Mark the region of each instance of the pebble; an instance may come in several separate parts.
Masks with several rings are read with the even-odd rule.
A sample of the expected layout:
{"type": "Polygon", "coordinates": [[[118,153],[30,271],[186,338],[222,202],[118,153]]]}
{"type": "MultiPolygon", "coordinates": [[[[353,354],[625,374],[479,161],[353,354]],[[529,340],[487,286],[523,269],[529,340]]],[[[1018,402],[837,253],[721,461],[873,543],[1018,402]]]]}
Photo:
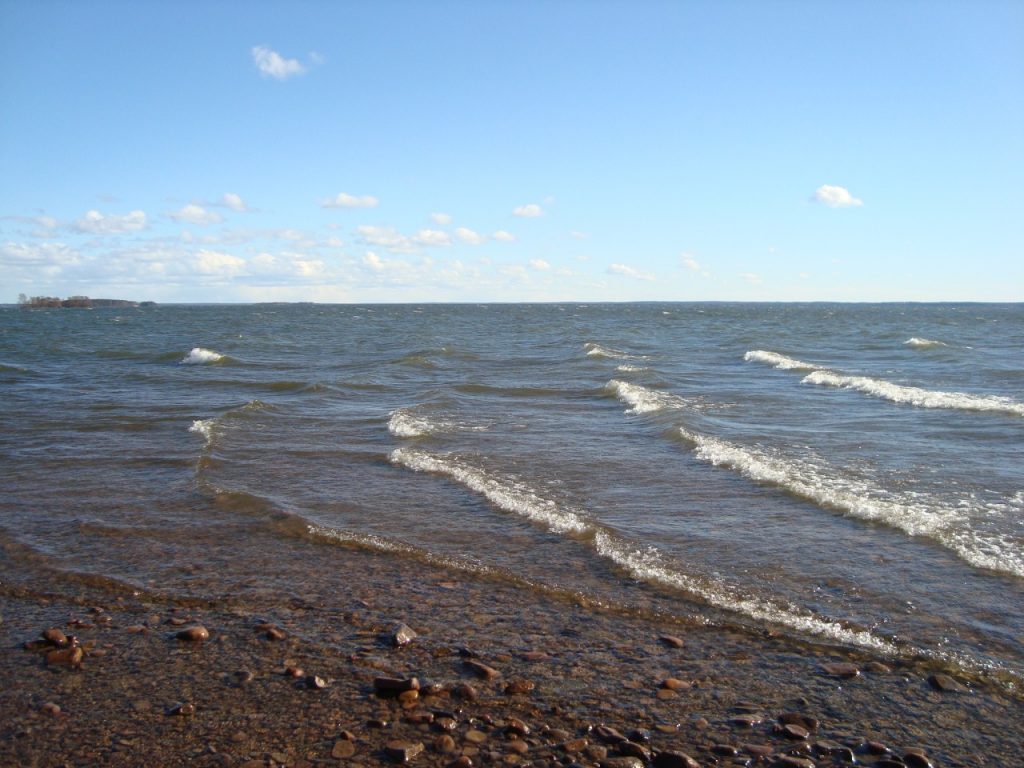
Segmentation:
{"type": "Polygon", "coordinates": [[[544,661],[550,658],[547,653],[540,651],[528,651],[521,654],[522,659],[529,662],[537,662],[544,661]]]}
{"type": "Polygon", "coordinates": [[[796,756],[786,755],[780,757],[771,763],[771,768],[816,768],[815,763],[809,759],[796,756]]]}
{"type": "Polygon", "coordinates": [[[816,732],[820,724],[818,720],[811,716],[796,712],[786,712],[779,716],[779,722],[784,725],[792,724],[800,726],[810,732],[816,732]]]}
{"type": "Polygon", "coordinates": [[[799,725],[790,723],[791,724],[784,724],[781,729],[781,734],[787,738],[794,740],[806,740],[809,736],[809,731],[805,728],[799,725]]]}
{"type": "Polygon", "coordinates": [[[763,718],[753,715],[743,715],[741,716],[733,717],[728,722],[732,725],[742,728],[753,728],[763,722],[763,718]]]}
{"type": "Polygon", "coordinates": [[[467,755],[462,755],[454,760],[449,764],[449,768],[472,768],[473,764],[472,759],[467,755]]]}
{"type": "Polygon", "coordinates": [[[903,762],[910,768],[934,768],[933,763],[922,753],[906,751],[904,755],[903,762]]]}
{"type": "Polygon", "coordinates": [[[588,742],[584,737],[563,742],[560,746],[562,751],[568,754],[573,754],[581,752],[588,746],[588,742]]]}
{"type": "Polygon", "coordinates": [[[433,741],[433,748],[437,753],[445,754],[454,752],[457,748],[454,740],[449,734],[441,734],[433,741]]]}
{"type": "Polygon", "coordinates": [[[65,666],[76,667],[80,666],[84,657],[84,652],[82,648],[78,646],[57,650],[50,651],[46,656],[46,664],[53,666],[60,665],[65,666]]]}
{"type": "Polygon", "coordinates": [[[420,687],[420,683],[417,677],[404,678],[376,677],[373,682],[374,688],[378,695],[397,695],[405,692],[414,691],[418,691],[420,687]]]}
{"type": "Polygon", "coordinates": [[[451,692],[457,697],[467,701],[471,701],[477,698],[477,692],[475,688],[468,684],[464,683],[455,686],[451,692]]]}
{"type": "Polygon", "coordinates": [[[653,764],[654,768],[699,768],[699,763],[691,757],[683,752],[673,751],[658,752],[654,757],[653,764]]]}
{"type": "Polygon", "coordinates": [[[334,743],[331,756],[336,759],[342,759],[350,757],[355,754],[355,746],[350,740],[340,739],[334,743]]]}
{"type": "Polygon", "coordinates": [[[627,740],[618,744],[616,748],[620,755],[631,756],[639,758],[646,762],[650,760],[651,756],[650,750],[636,742],[627,740]]]}
{"type": "Polygon", "coordinates": [[[490,680],[501,675],[499,671],[481,662],[469,659],[463,662],[465,668],[477,676],[486,680],[490,680]]]}
{"type": "Polygon", "coordinates": [[[616,744],[627,740],[623,734],[614,728],[609,726],[601,725],[596,727],[593,731],[598,738],[607,743],[616,744]]]}
{"type": "Polygon", "coordinates": [[[422,753],[424,749],[423,744],[417,742],[391,741],[386,744],[385,749],[385,753],[390,757],[400,762],[407,762],[422,753]]]}
{"type": "Polygon", "coordinates": [[[293,678],[299,678],[304,676],[305,674],[304,670],[300,667],[294,666],[288,666],[285,670],[286,676],[293,678]]]}
{"type": "Polygon", "coordinates": [[[450,732],[455,730],[457,726],[457,722],[454,718],[442,716],[434,720],[434,727],[439,730],[445,732],[450,732]]]}
{"type": "Polygon", "coordinates": [[[944,674],[935,674],[928,677],[928,682],[934,689],[942,692],[961,693],[969,692],[969,688],[953,678],[944,674]]]}
{"type": "Polygon", "coordinates": [[[479,745],[486,741],[488,737],[487,734],[475,729],[471,729],[464,734],[464,739],[468,742],[479,745]]]}
{"type": "Polygon", "coordinates": [[[391,633],[389,637],[389,642],[396,647],[400,647],[408,644],[418,636],[417,633],[404,623],[400,623],[391,633]]]}
{"type": "Polygon", "coordinates": [[[506,732],[522,737],[530,734],[531,730],[529,726],[522,720],[513,717],[508,720],[506,727],[506,732]]]}
{"type": "Polygon", "coordinates": [[[125,627],[125,632],[132,634],[143,634],[149,631],[148,627],[143,624],[136,624],[125,627]]]}
{"type": "Polygon", "coordinates": [[[318,690],[326,688],[326,681],[320,677],[315,675],[308,675],[305,679],[305,683],[308,688],[318,690]]]}
{"type": "Polygon", "coordinates": [[[672,677],[669,678],[665,679],[660,684],[662,688],[674,691],[684,691],[692,689],[692,684],[686,681],[672,677]]]}
{"type": "Polygon", "coordinates": [[[663,635],[658,638],[664,644],[673,648],[682,648],[685,644],[684,640],[676,636],[668,635],[663,635]]]}
{"type": "Polygon", "coordinates": [[[46,702],[40,708],[40,712],[52,716],[58,716],[61,712],[61,707],[53,702],[46,702]]]}
{"type": "Polygon", "coordinates": [[[644,768],[644,763],[640,758],[629,756],[609,757],[599,763],[602,768],[644,768]]]}
{"type": "Polygon", "coordinates": [[[821,666],[825,673],[831,676],[846,679],[851,679],[860,675],[860,670],[856,665],[847,663],[828,663],[821,666]]]}
{"type": "Polygon", "coordinates": [[[738,754],[738,750],[733,746],[725,744],[716,744],[711,747],[711,752],[716,755],[724,757],[734,757],[738,754]]]}
{"type": "Polygon", "coordinates": [[[52,645],[61,648],[65,647],[68,643],[68,640],[65,634],[58,628],[50,628],[41,633],[41,637],[52,645]]]}
{"type": "Polygon", "coordinates": [[[196,642],[208,640],[210,636],[209,631],[201,625],[193,625],[177,632],[176,637],[180,640],[192,642],[196,642]]]}
{"type": "Polygon", "coordinates": [[[166,711],[167,716],[191,716],[195,714],[196,709],[193,703],[187,702],[175,704],[166,711]]]}
{"type": "Polygon", "coordinates": [[[864,671],[874,674],[890,674],[892,671],[890,667],[880,662],[874,661],[867,663],[864,667],[864,671]]]}
{"type": "Polygon", "coordinates": [[[508,683],[505,688],[505,693],[508,695],[523,695],[532,692],[535,688],[535,684],[533,681],[525,679],[516,679],[508,683]]]}

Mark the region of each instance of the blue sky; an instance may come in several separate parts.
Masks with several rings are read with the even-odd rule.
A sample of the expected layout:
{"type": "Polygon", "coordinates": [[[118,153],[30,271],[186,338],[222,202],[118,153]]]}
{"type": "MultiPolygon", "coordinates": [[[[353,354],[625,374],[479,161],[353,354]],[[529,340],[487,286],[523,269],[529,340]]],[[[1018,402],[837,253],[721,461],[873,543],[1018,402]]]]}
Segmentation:
{"type": "Polygon", "coordinates": [[[377,2],[0,2],[0,302],[26,295],[86,295],[170,301],[215,301],[1024,300],[1024,4],[1017,2],[377,2]]]}

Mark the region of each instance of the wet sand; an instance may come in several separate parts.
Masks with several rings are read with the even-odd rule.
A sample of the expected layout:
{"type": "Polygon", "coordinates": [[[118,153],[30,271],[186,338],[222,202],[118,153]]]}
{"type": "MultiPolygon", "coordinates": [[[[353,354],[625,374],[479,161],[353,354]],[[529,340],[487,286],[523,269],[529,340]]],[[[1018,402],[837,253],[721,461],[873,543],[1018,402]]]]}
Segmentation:
{"type": "Polygon", "coordinates": [[[771,765],[980,766],[1009,766],[1023,762],[1024,702],[984,681],[959,680],[963,690],[939,690],[951,685],[938,670],[740,629],[666,622],[639,612],[633,615],[383,554],[254,531],[244,537],[197,543],[189,558],[166,564],[162,578],[143,591],[106,578],[64,571],[59,564],[6,540],[0,564],[0,676],[0,766],[369,765],[406,761],[414,765],[597,765],[620,766],[771,765]],[[80,665],[75,651],[46,658],[60,647],[39,637],[56,627],[83,649],[80,665]],[[208,640],[180,640],[179,633],[198,624],[208,630],[208,640]],[[393,632],[404,623],[416,636],[396,647],[393,632]]]}

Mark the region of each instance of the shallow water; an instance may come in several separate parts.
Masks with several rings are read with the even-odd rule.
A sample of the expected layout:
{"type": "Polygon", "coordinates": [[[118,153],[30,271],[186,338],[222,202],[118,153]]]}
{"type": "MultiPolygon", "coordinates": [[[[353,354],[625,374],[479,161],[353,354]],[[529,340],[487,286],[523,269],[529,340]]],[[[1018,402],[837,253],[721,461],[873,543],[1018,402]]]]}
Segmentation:
{"type": "Polygon", "coordinates": [[[804,639],[865,649],[882,657],[925,657],[1019,688],[1024,676],[1024,316],[1021,305],[627,304],[621,305],[371,306],[166,306],[129,310],[0,310],[0,454],[4,468],[0,535],[73,569],[150,587],[197,547],[274,523],[277,536],[349,543],[549,592],[580,593],[598,604],[714,623],[772,629],[804,639]]]}

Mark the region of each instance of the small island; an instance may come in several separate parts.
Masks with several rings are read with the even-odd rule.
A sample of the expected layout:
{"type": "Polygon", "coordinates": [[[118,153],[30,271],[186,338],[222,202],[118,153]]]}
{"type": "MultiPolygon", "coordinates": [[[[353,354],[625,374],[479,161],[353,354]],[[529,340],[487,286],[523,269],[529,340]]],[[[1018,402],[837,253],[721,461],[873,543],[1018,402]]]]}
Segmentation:
{"type": "Polygon", "coordinates": [[[116,299],[94,298],[78,295],[63,299],[56,297],[40,296],[28,297],[23,293],[19,295],[18,306],[27,309],[75,308],[130,308],[155,306],[155,302],[149,301],[138,302],[130,300],[116,299]]]}

